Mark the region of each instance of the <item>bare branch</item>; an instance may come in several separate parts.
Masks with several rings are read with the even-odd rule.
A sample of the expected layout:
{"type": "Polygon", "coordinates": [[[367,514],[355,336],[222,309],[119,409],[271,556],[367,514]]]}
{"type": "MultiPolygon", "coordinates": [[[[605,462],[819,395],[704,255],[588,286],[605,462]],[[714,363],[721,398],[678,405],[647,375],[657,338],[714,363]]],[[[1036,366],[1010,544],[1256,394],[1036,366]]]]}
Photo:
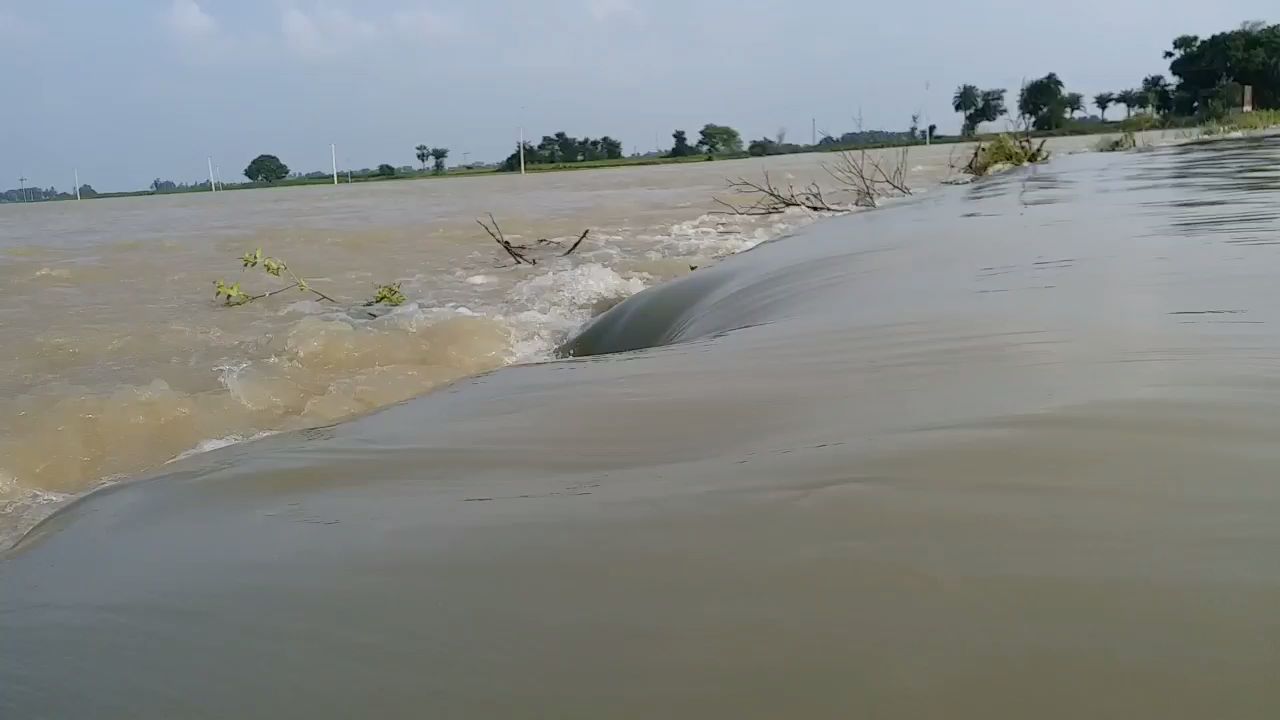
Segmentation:
{"type": "Polygon", "coordinates": [[[513,259],[517,265],[523,264],[536,265],[536,259],[528,258],[523,252],[529,248],[525,246],[516,246],[507,241],[492,213],[487,213],[492,227],[477,217],[476,221],[496,243],[500,245],[513,259]]]}
{"type": "Polygon", "coordinates": [[[584,230],[575,243],[566,251],[561,256],[567,256],[573,253],[585,239],[590,231],[589,227],[588,229],[584,230]]]}
{"type": "Polygon", "coordinates": [[[811,184],[799,191],[792,185],[780,189],[772,183],[769,173],[765,172],[763,183],[754,182],[741,177],[734,180],[726,180],[729,190],[737,194],[753,196],[755,201],[746,206],[736,205],[717,198],[712,198],[719,204],[728,208],[729,214],[753,216],[780,214],[789,208],[797,207],[816,212],[844,212],[846,208],[831,205],[825,198],[819,186],[811,184]]]}
{"type": "Polygon", "coordinates": [[[905,180],[907,169],[908,153],[905,147],[892,166],[887,170],[881,160],[873,156],[866,150],[841,152],[832,166],[822,165],[829,175],[855,196],[854,204],[860,207],[876,207],[881,198],[905,196],[912,193],[905,180]]]}

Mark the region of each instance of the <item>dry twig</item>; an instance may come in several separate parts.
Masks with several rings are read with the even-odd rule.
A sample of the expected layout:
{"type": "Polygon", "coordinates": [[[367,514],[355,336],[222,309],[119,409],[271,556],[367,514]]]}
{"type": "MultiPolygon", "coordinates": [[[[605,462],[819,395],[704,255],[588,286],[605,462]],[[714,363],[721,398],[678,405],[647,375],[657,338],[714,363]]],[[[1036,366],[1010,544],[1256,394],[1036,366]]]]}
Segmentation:
{"type": "Polygon", "coordinates": [[[881,198],[906,196],[912,193],[906,182],[908,151],[904,146],[892,167],[886,168],[880,160],[866,150],[841,152],[833,165],[823,165],[824,169],[839,183],[855,195],[854,204],[859,207],[876,207],[881,198]]]}
{"type": "Polygon", "coordinates": [[[735,193],[754,197],[754,201],[748,205],[736,205],[714,197],[715,202],[725,207],[728,211],[719,211],[720,214],[729,214],[753,216],[780,214],[790,208],[796,207],[816,212],[843,212],[845,208],[831,205],[825,198],[821,189],[816,183],[811,183],[798,191],[792,184],[783,188],[774,185],[766,171],[763,183],[756,183],[740,177],[736,180],[727,180],[729,189],[735,193]]]}
{"type": "Polygon", "coordinates": [[[536,265],[536,259],[527,257],[525,253],[529,248],[523,245],[514,245],[507,241],[493,215],[488,213],[490,224],[486,224],[482,219],[477,218],[477,222],[490,236],[496,242],[511,256],[517,265],[523,264],[536,265]]]}
{"type": "MultiPolygon", "coordinates": [[[[497,244],[514,260],[516,265],[537,265],[537,258],[529,257],[529,252],[532,248],[528,245],[516,244],[507,240],[492,213],[488,213],[488,223],[478,217],[476,221],[497,244]]],[[[573,244],[565,251],[559,254],[562,258],[575,252],[589,235],[589,228],[582,232],[573,244]]],[[[558,248],[563,247],[563,243],[557,240],[541,238],[535,244],[539,246],[554,246],[558,248]]]]}
{"type": "Polygon", "coordinates": [[[562,257],[572,254],[581,244],[586,238],[590,230],[588,229],[584,230],[579,237],[569,249],[562,254],[562,257]]]}

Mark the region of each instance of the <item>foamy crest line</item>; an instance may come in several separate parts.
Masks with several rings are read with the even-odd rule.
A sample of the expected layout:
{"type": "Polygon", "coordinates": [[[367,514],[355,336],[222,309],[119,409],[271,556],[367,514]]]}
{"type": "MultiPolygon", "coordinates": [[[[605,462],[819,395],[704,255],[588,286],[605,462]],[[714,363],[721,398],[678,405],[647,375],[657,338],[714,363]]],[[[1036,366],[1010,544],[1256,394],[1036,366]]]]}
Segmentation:
{"type": "Polygon", "coordinates": [[[194,447],[181,453],[167,461],[165,464],[176,462],[190,457],[233,445],[268,437],[278,433],[270,431],[262,431],[248,436],[237,434],[230,435],[225,437],[205,440],[201,442],[194,447]]]}
{"type": "Polygon", "coordinates": [[[504,317],[512,332],[511,361],[524,362],[549,357],[554,348],[591,318],[616,303],[644,289],[651,278],[641,273],[624,275],[597,263],[588,263],[552,271],[523,280],[512,289],[504,317]]]}

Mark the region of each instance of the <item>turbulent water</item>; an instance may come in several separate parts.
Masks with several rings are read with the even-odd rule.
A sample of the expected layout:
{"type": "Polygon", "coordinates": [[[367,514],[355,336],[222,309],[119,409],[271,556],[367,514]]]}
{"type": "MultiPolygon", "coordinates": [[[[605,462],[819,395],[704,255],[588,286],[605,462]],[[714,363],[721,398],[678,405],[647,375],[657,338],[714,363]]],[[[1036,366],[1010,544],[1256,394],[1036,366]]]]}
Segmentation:
{"type": "MultiPolygon", "coordinates": [[[[1279,319],[1274,295],[1280,252],[1280,139],[1254,138],[1119,154],[1060,155],[1052,164],[924,193],[890,207],[797,228],[805,214],[751,223],[704,215],[725,174],[759,172],[759,162],[134,201],[19,210],[44,242],[8,243],[4,289],[7,362],[9,498],[28,523],[33,493],[71,493],[214,441],[342,418],[511,361],[544,359],[587,320],[627,295],[564,346],[576,358],[511,367],[347,423],[283,434],[186,458],[144,482],[120,484],[63,510],[0,561],[0,715],[18,717],[345,717],[355,715],[462,717],[1273,717],[1280,712],[1280,562],[1279,319]],[[208,305],[209,282],[245,248],[261,244],[351,298],[377,279],[407,276],[413,306],[376,320],[289,299],[229,310],[208,305]],[[496,246],[467,224],[489,209],[512,235],[569,239],[590,225],[593,241],[584,253],[530,268],[494,268],[496,246]]],[[[919,186],[946,173],[946,148],[912,156],[919,186]]],[[[815,158],[770,160],[773,174],[817,177],[815,158]]]]}
{"type": "MultiPolygon", "coordinates": [[[[766,169],[778,183],[833,182],[822,166],[829,154],[571,173],[287,189],[0,207],[0,548],[65,500],[95,486],[160,466],[173,458],[271,432],[330,423],[421,394],[448,382],[510,363],[547,359],[555,346],[599,310],[645,288],[813,221],[811,213],[745,218],[717,215],[715,198],[737,199],[725,190],[727,176],[759,180],[766,169]],[[237,257],[259,247],[285,261],[340,305],[289,292],[245,307],[223,308],[212,299],[214,279],[238,280],[252,293],[285,285],[243,270],[237,257]],[[474,221],[490,212],[514,243],[533,243],[540,265],[516,267],[474,221]],[[360,305],[380,282],[401,281],[411,303],[375,320],[360,305]],[[553,245],[536,246],[539,238],[571,243],[584,228],[592,231],[574,256],[558,258],[553,245]]],[[[963,148],[943,146],[912,150],[910,182],[925,189],[947,175],[963,148]]],[[[1063,149],[1084,147],[1091,139],[1064,142],[1063,149]]]]}

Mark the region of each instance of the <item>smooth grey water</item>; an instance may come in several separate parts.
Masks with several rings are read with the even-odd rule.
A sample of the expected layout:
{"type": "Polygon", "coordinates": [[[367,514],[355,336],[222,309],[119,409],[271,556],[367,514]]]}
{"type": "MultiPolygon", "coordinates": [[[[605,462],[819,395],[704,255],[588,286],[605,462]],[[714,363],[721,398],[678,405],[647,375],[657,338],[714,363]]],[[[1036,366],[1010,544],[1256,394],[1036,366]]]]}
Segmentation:
{"type": "Polygon", "coordinates": [[[227,448],[175,464],[172,472],[96,494],[56,515],[0,562],[0,715],[7,717],[637,717],[1269,718],[1280,712],[1280,483],[1280,320],[1274,280],[1280,267],[1280,140],[1262,138],[1115,155],[1079,155],[869,213],[830,220],[640,294],[603,316],[567,349],[581,355],[656,344],[660,346],[500,370],[352,422],[227,448]]]}

